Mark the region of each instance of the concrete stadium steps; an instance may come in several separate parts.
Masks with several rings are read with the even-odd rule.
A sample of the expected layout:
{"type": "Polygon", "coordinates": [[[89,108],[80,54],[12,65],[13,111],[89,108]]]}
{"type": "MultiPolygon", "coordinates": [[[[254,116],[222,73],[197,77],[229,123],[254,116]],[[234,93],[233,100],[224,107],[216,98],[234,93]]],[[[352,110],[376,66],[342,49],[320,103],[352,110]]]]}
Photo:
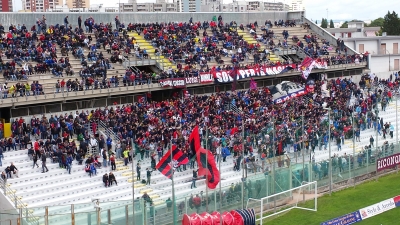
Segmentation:
{"type": "MultiPolygon", "coordinates": [[[[289,35],[287,42],[289,46],[293,45],[297,45],[297,42],[292,41],[292,37],[295,35],[305,44],[306,44],[304,38],[303,40],[304,35],[307,35],[312,33],[315,34],[312,30],[308,30],[303,28],[302,26],[290,27],[278,27],[274,26],[274,27],[268,29],[275,31],[274,32],[276,39],[273,41],[277,44],[279,40],[283,43],[284,38],[282,34],[283,31],[286,30],[288,31],[289,35]]],[[[339,55],[335,52],[335,48],[334,46],[332,50],[328,50],[330,56],[335,55],[339,55]]],[[[318,35],[317,34],[319,46],[322,46],[322,41],[320,41],[324,38],[318,35]]],[[[256,34],[260,34],[262,33],[260,27],[255,30],[257,30],[256,34]]],[[[331,47],[332,46],[336,45],[336,43],[330,43],[331,47]]],[[[259,43],[264,47],[266,46],[266,45],[259,43]]]]}
{"type": "MultiPolygon", "coordinates": [[[[237,31],[239,35],[242,35],[244,40],[251,44],[257,44],[258,42],[259,41],[255,40],[253,36],[247,31],[243,31],[239,29],[237,31]]],[[[281,59],[272,52],[271,51],[269,58],[270,61],[275,62],[281,61],[281,59]]]]}
{"type": "MultiPolygon", "coordinates": [[[[19,163],[15,163],[20,172],[20,178],[9,179],[10,187],[15,191],[17,196],[29,207],[34,207],[45,204],[70,204],[85,200],[89,201],[88,192],[91,197],[96,197],[98,194],[109,201],[114,200],[118,200],[122,197],[131,198],[131,183],[128,183],[130,176],[122,176],[128,171],[115,172],[119,186],[118,189],[123,189],[127,191],[123,192],[107,192],[105,195],[102,180],[103,172],[111,168],[97,170],[99,175],[91,178],[83,170],[84,166],[72,165],[72,175],[69,175],[65,169],[58,169],[58,163],[48,165],[50,172],[42,174],[40,168],[31,173],[27,173],[33,163],[29,161],[19,163]],[[71,201],[70,194],[73,194],[74,200],[71,201]],[[23,176],[29,176],[29,180],[21,177],[23,176]],[[93,182],[99,184],[93,186],[93,182]]],[[[170,181],[157,171],[153,173],[151,186],[145,186],[139,182],[135,182],[136,195],[140,195],[145,191],[149,192],[154,199],[155,203],[160,204],[170,195],[170,181]],[[167,187],[167,191],[163,190],[167,187]],[[162,196],[164,198],[158,199],[162,196]]],[[[180,191],[189,190],[191,178],[191,169],[183,172],[177,172],[175,180],[176,190],[180,191]]],[[[21,151],[5,152],[5,166],[17,157],[19,157],[27,159],[27,150],[19,150],[21,151]]],[[[229,171],[233,172],[231,162],[226,162],[221,164],[223,165],[223,179],[229,175],[229,171]]],[[[142,168],[146,166],[150,166],[150,160],[146,160],[142,162],[142,168]]],[[[199,188],[205,181],[198,181],[199,188]]],[[[117,163],[121,165],[122,161],[117,163]]]]}
{"type": "Polygon", "coordinates": [[[128,33],[130,37],[134,37],[139,45],[140,48],[142,49],[146,49],[150,58],[155,59],[156,59],[157,62],[163,65],[164,70],[166,70],[170,67],[173,69],[177,69],[176,65],[172,63],[167,59],[162,56],[159,57],[155,55],[155,49],[152,45],[151,43],[144,39],[144,37],[138,34],[136,33],[138,32],[132,32],[128,33]]]}
{"type": "MultiPolygon", "coordinates": [[[[383,123],[390,122],[395,126],[395,129],[393,133],[393,139],[390,138],[389,134],[386,135],[386,139],[383,138],[383,135],[378,135],[378,146],[382,146],[385,141],[388,141],[389,145],[390,143],[396,144],[396,130],[396,126],[400,126],[400,118],[396,123],[396,110],[399,111],[400,109],[400,102],[399,100],[397,110],[395,106],[395,102],[390,102],[385,111],[379,111],[378,116],[383,118],[383,123]]],[[[376,131],[372,128],[361,131],[360,136],[360,142],[355,142],[355,146],[356,154],[362,151],[362,147],[369,145],[369,139],[371,134],[375,140],[374,142],[376,145],[376,131]]],[[[335,154],[344,155],[344,153],[353,155],[353,143],[352,139],[345,139],[344,145],[342,145],[342,150],[338,151],[335,139],[331,143],[331,155],[335,154]]],[[[325,160],[329,158],[329,150],[323,150],[319,151],[316,147],[315,154],[315,160],[320,161],[325,160]]],[[[399,139],[400,137],[400,130],[399,132],[399,139]]],[[[397,115],[400,117],[400,114],[397,115]]]]}

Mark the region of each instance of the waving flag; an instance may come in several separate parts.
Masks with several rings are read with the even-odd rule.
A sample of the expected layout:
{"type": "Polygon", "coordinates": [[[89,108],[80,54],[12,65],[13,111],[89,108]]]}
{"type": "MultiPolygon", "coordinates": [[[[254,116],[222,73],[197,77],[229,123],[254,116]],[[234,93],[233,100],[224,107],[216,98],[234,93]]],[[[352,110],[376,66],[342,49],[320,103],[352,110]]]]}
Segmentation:
{"type": "Polygon", "coordinates": [[[315,61],[310,57],[306,57],[302,62],[299,68],[299,69],[302,73],[302,77],[305,79],[307,79],[311,72],[315,64],[315,61]]]}
{"type": "Polygon", "coordinates": [[[197,149],[201,147],[200,141],[199,134],[198,126],[197,126],[193,128],[192,132],[189,137],[189,143],[191,151],[194,153],[195,156],[197,149]]]}
{"type": "Polygon", "coordinates": [[[199,168],[199,172],[197,173],[201,176],[207,176],[206,182],[208,187],[211,189],[215,189],[217,185],[220,181],[220,176],[217,168],[216,165],[213,154],[210,151],[203,148],[201,146],[199,135],[198,126],[195,126],[189,138],[189,142],[190,148],[196,156],[197,161],[199,168]]]}
{"type": "Polygon", "coordinates": [[[206,181],[207,185],[210,189],[215,189],[220,181],[220,177],[213,154],[209,150],[199,147],[201,148],[197,149],[196,155],[197,161],[199,168],[198,174],[201,176],[205,176],[207,177],[206,181]]]}
{"type": "Polygon", "coordinates": [[[257,88],[257,82],[252,78],[251,77],[250,84],[250,89],[252,90],[256,90],[257,88]]]}
{"type": "Polygon", "coordinates": [[[160,171],[162,174],[168,178],[171,178],[172,174],[171,171],[171,165],[172,167],[175,162],[176,166],[179,166],[185,164],[187,164],[189,161],[186,155],[175,146],[177,145],[173,145],[171,149],[166,153],[158,163],[155,168],[160,171]],[[172,158],[173,162],[171,162],[171,151],[172,153],[172,158]]]}

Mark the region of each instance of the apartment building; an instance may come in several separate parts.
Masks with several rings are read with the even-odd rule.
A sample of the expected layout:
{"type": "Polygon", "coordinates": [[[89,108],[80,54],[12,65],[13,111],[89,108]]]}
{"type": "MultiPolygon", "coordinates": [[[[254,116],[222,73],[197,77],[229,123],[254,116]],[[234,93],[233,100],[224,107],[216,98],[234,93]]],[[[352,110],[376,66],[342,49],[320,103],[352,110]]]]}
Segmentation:
{"type": "Polygon", "coordinates": [[[90,6],[90,0],[66,0],[66,4],[68,7],[69,8],[89,8],[90,6]]]}
{"type": "Polygon", "coordinates": [[[13,10],[13,1],[11,0],[0,0],[0,12],[12,12],[13,10]]]}
{"type": "Polygon", "coordinates": [[[303,3],[303,0],[291,0],[289,5],[290,9],[290,11],[305,11],[305,7],[303,3]]]}
{"type": "Polygon", "coordinates": [[[202,0],[174,0],[174,3],[176,3],[177,11],[180,12],[201,12],[202,10],[202,0]]]}
{"type": "Polygon", "coordinates": [[[220,7],[222,8],[221,12],[245,12],[266,11],[289,11],[290,8],[288,4],[285,4],[281,2],[273,2],[253,1],[235,1],[235,2],[227,4],[220,4],[222,5],[216,4],[217,5],[213,4],[202,5],[202,10],[203,12],[207,12],[220,11],[219,8],[220,7]]]}
{"type": "Polygon", "coordinates": [[[130,1],[127,3],[120,3],[119,8],[121,12],[176,12],[177,8],[176,3],[169,3],[164,0],[158,0],[154,3],[138,3],[135,1],[130,1]]]}
{"type": "Polygon", "coordinates": [[[57,8],[57,6],[61,7],[63,3],[63,1],[61,0],[22,0],[22,11],[29,12],[43,12],[50,11],[57,8]]]}

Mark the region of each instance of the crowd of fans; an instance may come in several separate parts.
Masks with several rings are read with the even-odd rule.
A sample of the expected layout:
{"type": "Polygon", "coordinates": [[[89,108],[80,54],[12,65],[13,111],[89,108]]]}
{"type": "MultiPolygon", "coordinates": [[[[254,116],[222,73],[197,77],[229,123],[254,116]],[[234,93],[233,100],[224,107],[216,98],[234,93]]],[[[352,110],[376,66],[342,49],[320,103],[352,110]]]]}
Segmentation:
{"type": "MultiPolygon", "coordinates": [[[[76,160],[81,164],[85,161],[85,170],[91,176],[97,175],[97,168],[112,165],[115,171],[115,160],[124,159],[125,164],[132,162],[134,156],[138,160],[151,160],[151,169],[146,169],[149,179],[157,161],[161,159],[171,143],[176,144],[181,151],[191,159],[190,163],[177,168],[176,172],[189,169],[195,170],[195,163],[187,141],[194,126],[199,125],[202,144],[212,151],[217,162],[221,160],[226,161],[229,155],[235,171],[245,168],[250,172],[261,171],[266,173],[271,169],[266,166],[266,159],[276,158],[279,167],[290,164],[290,159],[281,155],[299,156],[303,148],[312,159],[314,179],[322,179],[328,175],[329,161],[325,160],[316,163],[313,156],[315,151],[326,150],[329,142],[336,146],[332,160],[333,172],[339,175],[350,167],[361,167],[379,158],[393,153],[395,147],[386,141],[376,150],[373,139],[356,155],[341,154],[341,148],[345,139],[354,138],[359,141],[361,133],[365,130],[375,128],[384,139],[393,138],[393,126],[378,115],[380,110],[384,110],[399,86],[399,78],[397,74],[386,80],[380,80],[376,77],[372,79],[369,75],[363,76],[358,85],[351,78],[315,81],[314,92],[302,97],[291,99],[282,104],[274,104],[270,91],[267,87],[251,90],[235,91],[231,93],[220,92],[207,96],[186,96],[182,98],[175,94],[171,99],[158,102],[149,100],[127,105],[106,107],[101,109],[40,118],[33,117],[28,124],[22,117],[12,122],[12,137],[4,139],[0,142],[1,152],[29,148],[28,154],[33,160],[33,166],[37,166],[35,158],[40,158],[44,154],[60,167],[71,171],[71,161],[76,160]],[[96,134],[96,124],[101,120],[119,137],[113,140],[109,137],[89,136],[90,130],[96,134]],[[323,107],[331,108],[331,119],[327,119],[327,112],[323,107]],[[89,150],[93,147],[101,151],[93,156],[89,150]],[[79,143],[79,148],[71,138],[76,136],[79,143]],[[328,135],[329,128],[331,132],[331,141],[328,135]]],[[[293,185],[297,186],[301,180],[308,179],[308,171],[294,171],[293,185]]],[[[226,201],[235,201],[236,186],[232,184],[232,192],[226,193],[226,201]]],[[[103,175],[103,182],[107,188],[115,180],[115,177],[103,175]]],[[[259,184],[249,184],[249,196],[253,195],[259,184]]],[[[12,174],[12,170],[6,169],[6,174],[12,174]]],[[[191,206],[197,208],[193,201],[191,206]]],[[[140,180],[140,164],[138,175],[140,180]]]]}
{"type": "Polygon", "coordinates": [[[114,28],[112,23],[98,23],[91,17],[84,19],[78,17],[78,25],[74,28],[68,21],[68,16],[64,19],[63,23],[52,25],[47,24],[45,15],[30,29],[24,25],[11,25],[7,31],[0,23],[0,30],[2,37],[0,68],[6,81],[0,88],[4,98],[10,97],[36,95],[45,94],[41,83],[35,81],[26,83],[22,80],[28,80],[36,74],[50,73],[61,80],[55,84],[55,92],[84,90],[115,87],[122,84],[127,85],[147,84],[164,78],[196,76],[201,72],[228,69],[233,66],[245,67],[253,63],[267,66],[294,63],[290,57],[280,62],[269,61],[270,51],[276,51],[282,48],[303,49],[307,54],[316,58],[322,58],[330,65],[354,62],[360,62],[364,60],[362,56],[348,54],[342,40],[338,40],[337,55],[329,55],[328,50],[334,47],[324,40],[319,41],[315,34],[304,35],[303,40],[299,40],[297,36],[292,36],[293,44],[288,44],[289,32],[284,30],[281,37],[273,32],[273,27],[289,27],[296,26],[295,21],[274,21],[266,20],[264,26],[259,27],[257,22],[245,25],[234,22],[225,23],[221,16],[210,21],[194,22],[191,18],[188,22],[166,23],[131,23],[126,26],[116,16],[114,28]],[[138,70],[129,70],[120,76],[113,76],[107,79],[107,71],[113,67],[112,63],[121,63],[131,57],[139,59],[148,58],[149,54],[145,48],[141,48],[134,37],[129,37],[128,30],[141,34],[156,47],[155,56],[162,55],[168,58],[177,65],[177,70],[170,68],[157,74],[138,70]],[[246,42],[237,30],[248,29],[258,42],[255,44],[246,42]],[[71,63],[70,56],[80,60],[79,69],[71,63]],[[221,65],[208,66],[213,60],[221,65]],[[65,77],[79,75],[79,78],[63,78],[65,77]],[[6,82],[21,81],[11,85],[6,82]],[[230,64],[222,65],[228,59],[230,64]]]}

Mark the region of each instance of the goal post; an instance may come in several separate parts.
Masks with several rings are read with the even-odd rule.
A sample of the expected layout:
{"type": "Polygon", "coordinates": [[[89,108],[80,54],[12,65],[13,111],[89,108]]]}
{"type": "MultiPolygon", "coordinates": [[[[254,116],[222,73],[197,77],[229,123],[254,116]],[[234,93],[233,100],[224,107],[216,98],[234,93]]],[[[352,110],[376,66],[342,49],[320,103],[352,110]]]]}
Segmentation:
{"type": "Polygon", "coordinates": [[[275,194],[259,199],[249,198],[247,202],[246,208],[253,208],[256,214],[257,219],[256,220],[257,224],[262,224],[264,219],[275,216],[282,213],[289,211],[292,209],[298,209],[310,211],[317,211],[317,182],[316,181],[312,182],[303,182],[303,184],[297,187],[275,194]],[[314,204],[298,204],[306,201],[314,201],[314,204]]]}

